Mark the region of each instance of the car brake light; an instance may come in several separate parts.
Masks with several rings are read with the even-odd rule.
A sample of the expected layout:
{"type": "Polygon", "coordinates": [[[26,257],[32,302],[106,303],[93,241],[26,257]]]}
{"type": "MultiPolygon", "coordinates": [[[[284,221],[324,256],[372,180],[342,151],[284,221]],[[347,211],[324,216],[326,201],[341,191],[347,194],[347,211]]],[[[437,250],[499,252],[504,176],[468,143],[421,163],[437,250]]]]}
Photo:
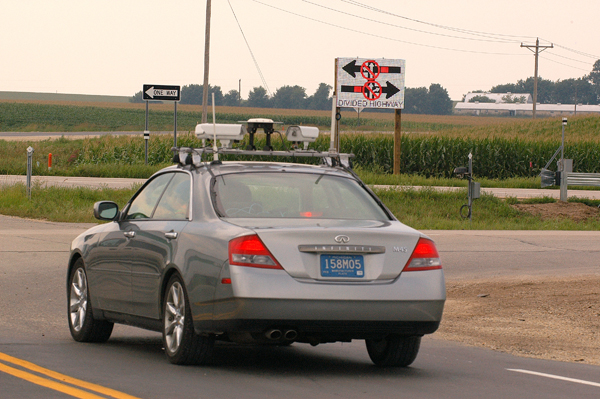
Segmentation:
{"type": "Polygon", "coordinates": [[[232,265],[273,269],[283,269],[275,258],[256,234],[234,238],[229,243],[229,264],[232,265]]]}
{"type": "Polygon", "coordinates": [[[403,271],[418,271],[442,269],[441,259],[440,258],[434,243],[430,239],[420,238],[412,254],[403,271]]]}
{"type": "Polygon", "coordinates": [[[305,217],[309,218],[314,217],[321,217],[323,214],[323,212],[312,212],[308,211],[306,212],[301,212],[300,215],[301,217],[305,217]]]}

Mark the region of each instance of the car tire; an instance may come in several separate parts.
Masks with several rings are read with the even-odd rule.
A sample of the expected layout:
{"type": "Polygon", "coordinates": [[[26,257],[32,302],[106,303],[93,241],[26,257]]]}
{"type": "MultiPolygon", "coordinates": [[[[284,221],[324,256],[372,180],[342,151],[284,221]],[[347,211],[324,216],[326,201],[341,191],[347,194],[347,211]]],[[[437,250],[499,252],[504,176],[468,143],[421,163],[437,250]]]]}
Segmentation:
{"type": "Polygon", "coordinates": [[[114,324],[105,320],[93,319],[93,309],[91,303],[89,292],[87,276],[83,260],[80,257],[75,263],[69,277],[69,282],[67,291],[68,319],[70,331],[73,339],[79,342],[106,342],[109,338],[112,332],[114,324]]]}
{"type": "Polygon", "coordinates": [[[174,364],[184,365],[195,364],[206,364],[211,358],[214,346],[214,335],[204,336],[196,334],[194,330],[192,317],[187,294],[183,283],[181,279],[178,275],[173,275],[168,282],[163,303],[163,344],[165,352],[169,361],[174,364]]]}
{"type": "Polygon", "coordinates": [[[380,340],[370,339],[366,339],[366,345],[369,356],[375,365],[385,367],[405,367],[413,363],[417,356],[420,347],[421,337],[417,336],[390,335],[385,338],[380,340]]]}

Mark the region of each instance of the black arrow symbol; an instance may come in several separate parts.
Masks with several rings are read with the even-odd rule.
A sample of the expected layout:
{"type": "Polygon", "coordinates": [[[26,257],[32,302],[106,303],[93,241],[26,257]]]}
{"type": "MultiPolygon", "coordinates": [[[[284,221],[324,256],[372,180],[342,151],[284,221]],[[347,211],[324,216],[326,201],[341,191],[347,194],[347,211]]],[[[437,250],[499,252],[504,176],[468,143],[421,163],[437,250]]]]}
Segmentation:
{"type": "Polygon", "coordinates": [[[386,81],[387,86],[383,87],[382,89],[383,93],[386,93],[386,99],[388,99],[400,91],[400,89],[399,89],[390,82],[388,81],[386,81]]]}
{"type": "MultiPolygon", "coordinates": [[[[401,90],[399,89],[390,82],[386,80],[386,86],[382,86],[382,93],[386,93],[386,100],[393,96],[401,90]]],[[[341,85],[341,92],[350,93],[363,93],[364,86],[349,86],[341,85]]]]}
{"type": "MultiPolygon", "coordinates": [[[[342,69],[354,78],[355,78],[357,73],[361,72],[361,66],[356,66],[356,60],[352,60],[352,61],[345,65],[342,69]]],[[[397,73],[397,74],[401,73],[401,67],[397,66],[379,66],[377,71],[373,71],[380,73],[397,73]]]]}
{"type": "Polygon", "coordinates": [[[343,67],[343,70],[347,72],[349,74],[354,78],[356,77],[356,73],[360,72],[361,67],[356,65],[356,60],[352,60],[352,61],[343,67]]]}

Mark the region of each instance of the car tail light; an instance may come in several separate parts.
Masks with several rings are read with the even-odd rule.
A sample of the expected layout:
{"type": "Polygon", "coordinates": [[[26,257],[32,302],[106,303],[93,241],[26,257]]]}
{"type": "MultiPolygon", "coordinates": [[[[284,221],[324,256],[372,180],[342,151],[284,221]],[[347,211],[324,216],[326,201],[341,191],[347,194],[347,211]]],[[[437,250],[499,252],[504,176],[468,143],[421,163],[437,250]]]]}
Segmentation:
{"type": "Polygon", "coordinates": [[[403,271],[418,271],[442,269],[441,259],[440,258],[434,243],[430,239],[420,238],[412,254],[403,271]]]}
{"type": "Polygon", "coordinates": [[[256,234],[252,235],[244,236],[233,239],[229,243],[229,264],[234,265],[252,267],[274,269],[283,269],[279,263],[256,234]]]}

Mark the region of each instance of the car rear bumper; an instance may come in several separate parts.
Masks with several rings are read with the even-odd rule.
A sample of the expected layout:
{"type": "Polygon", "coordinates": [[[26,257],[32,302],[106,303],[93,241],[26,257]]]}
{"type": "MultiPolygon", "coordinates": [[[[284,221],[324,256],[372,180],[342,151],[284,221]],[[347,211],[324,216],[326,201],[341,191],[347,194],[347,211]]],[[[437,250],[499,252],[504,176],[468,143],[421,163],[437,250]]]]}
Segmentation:
{"type": "Polygon", "coordinates": [[[441,320],[446,297],[443,270],[403,273],[401,277],[391,282],[365,282],[361,283],[316,281],[311,283],[294,279],[283,271],[240,267],[231,269],[231,284],[218,286],[216,300],[210,304],[194,306],[194,298],[190,298],[196,332],[247,332],[258,333],[270,329],[294,329],[300,334],[318,333],[329,334],[344,333],[356,339],[372,334],[387,334],[420,335],[432,333],[437,329],[441,320]]]}

